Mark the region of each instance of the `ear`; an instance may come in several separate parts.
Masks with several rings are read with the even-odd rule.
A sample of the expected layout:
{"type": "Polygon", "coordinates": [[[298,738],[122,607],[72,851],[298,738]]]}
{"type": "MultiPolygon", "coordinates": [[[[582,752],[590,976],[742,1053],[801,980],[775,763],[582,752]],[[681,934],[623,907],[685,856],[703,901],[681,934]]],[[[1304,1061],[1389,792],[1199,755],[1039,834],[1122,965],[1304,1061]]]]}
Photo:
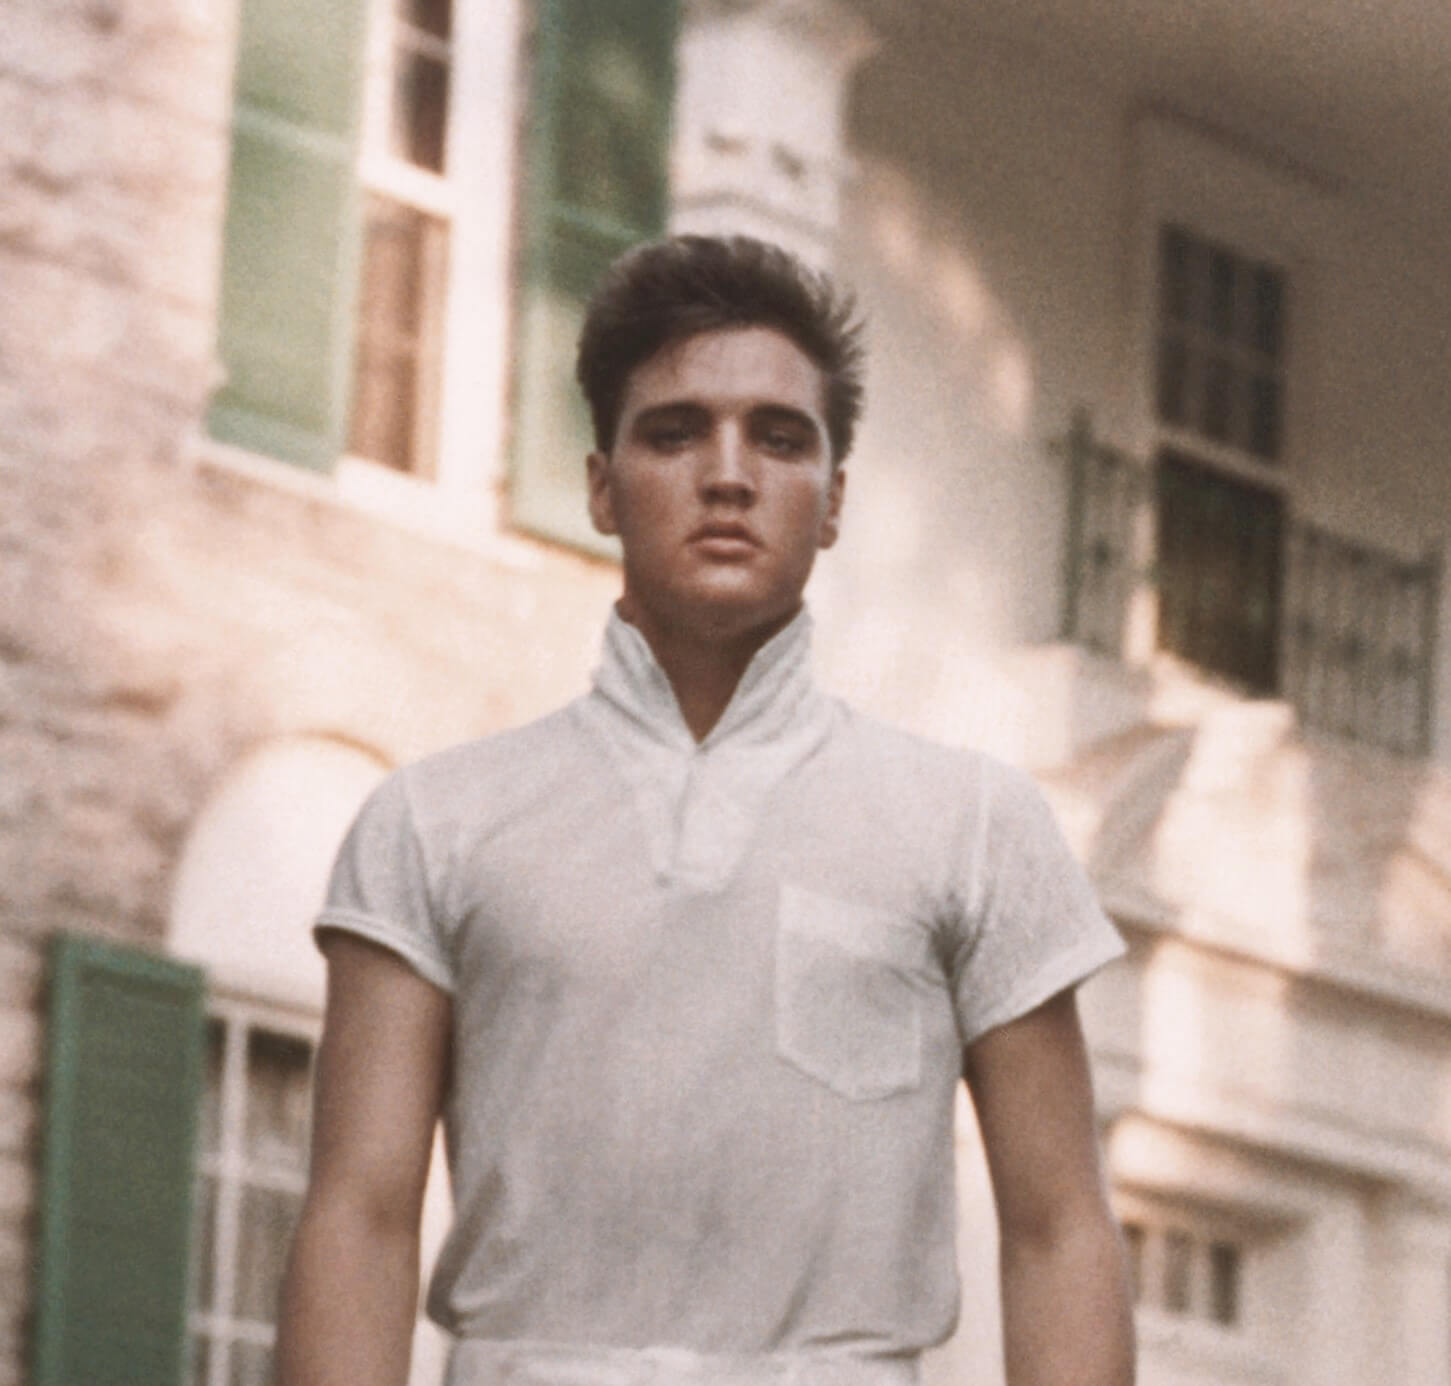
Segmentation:
{"type": "Polygon", "coordinates": [[[609,458],[604,452],[593,451],[586,458],[588,494],[588,510],[594,528],[601,534],[612,535],[618,532],[614,512],[613,499],[610,482],[609,458]]]}
{"type": "Polygon", "coordinates": [[[832,547],[839,536],[842,509],[846,484],[846,473],[844,464],[835,464],[833,468],[828,487],[826,507],[819,533],[818,548],[825,549],[832,547]]]}

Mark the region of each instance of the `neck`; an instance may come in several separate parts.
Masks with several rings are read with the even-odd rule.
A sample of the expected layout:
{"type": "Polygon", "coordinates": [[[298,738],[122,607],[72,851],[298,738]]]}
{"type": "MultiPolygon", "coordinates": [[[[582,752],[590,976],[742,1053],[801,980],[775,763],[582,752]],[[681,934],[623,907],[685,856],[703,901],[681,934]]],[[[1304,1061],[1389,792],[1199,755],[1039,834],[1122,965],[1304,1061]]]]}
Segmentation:
{"type": "Polygon", "coordinates": [[[639,629],[670,683],[685,724],[698,744],[705,739],[724,713],[755,653],[794,618],[799,607],[762,627],[727,635],[707,629],[687,628],[650,619],[625,598],[618,605],[619,616],[639,629]]]}

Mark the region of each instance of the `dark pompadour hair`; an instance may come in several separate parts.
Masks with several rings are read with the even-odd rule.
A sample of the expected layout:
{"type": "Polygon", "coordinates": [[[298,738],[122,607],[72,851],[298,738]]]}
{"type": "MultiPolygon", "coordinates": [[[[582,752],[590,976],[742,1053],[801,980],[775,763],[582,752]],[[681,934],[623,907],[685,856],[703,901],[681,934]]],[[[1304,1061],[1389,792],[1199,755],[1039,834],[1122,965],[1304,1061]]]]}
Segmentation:
{"type": "Polygon", "coordinates": [[[608,270],[591,299],[577,349],[576,375],[590,408],[596,448],[607,452],[613,445],[630,374],[666,346],[711,330],[765,326],[781,332],[822,370],[825,386],[824,412],[832,458],[839,462],[849,454],[863,399],[863,329],[854,297],[823,273],[814,270],[778,246],[745,236],[717,237],[678,235],[636,246],[620,256],[608,270]]]}

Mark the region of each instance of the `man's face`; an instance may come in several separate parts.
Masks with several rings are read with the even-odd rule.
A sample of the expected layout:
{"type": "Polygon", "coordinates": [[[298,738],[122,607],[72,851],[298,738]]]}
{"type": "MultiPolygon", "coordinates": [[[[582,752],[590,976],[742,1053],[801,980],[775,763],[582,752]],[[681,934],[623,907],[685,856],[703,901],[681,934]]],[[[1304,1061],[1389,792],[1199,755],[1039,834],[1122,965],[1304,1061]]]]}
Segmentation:
{"type": "Polygon", "coordinates": [[[798,609],[816,554],[836,540],[845,476],[831,461],[823,411],[824,383],[821,371],[789,338],[770,328],[754,327],[704,333],[668,346],[635,370],[628,380],[613,448],[588,458],[591,519],[600,532],[620,536],[624,555],[622,614],[646,631],[663,628],[679,636],[727,639],[779,629],[798,609]]]}

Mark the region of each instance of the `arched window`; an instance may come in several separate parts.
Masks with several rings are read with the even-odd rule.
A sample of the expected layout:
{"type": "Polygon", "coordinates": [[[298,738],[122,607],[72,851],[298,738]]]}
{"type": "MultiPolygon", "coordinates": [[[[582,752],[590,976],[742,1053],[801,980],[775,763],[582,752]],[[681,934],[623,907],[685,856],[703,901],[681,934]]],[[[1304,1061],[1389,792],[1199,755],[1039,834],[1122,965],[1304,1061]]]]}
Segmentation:
{"type": "MultiPolygon", "coordinates": [[[[320,735],[281,739],[256,750],[231,771],[198,816],[181,856],[174,886],[169,939],[170,951],[204,967],[208,980],[205,1068],[193,1224],[190,1386],[265,1386],[271,1379],[275,1305],[307,1177],[311,1072],[324,993],[324,967],[309,934],[337,848],[359,805],[388,769],[381,756],[320,735]]],[[[424,1325],[415,1343],[413,1386],[427,1386],[441,1378],[443,1339],[424,1325]]],[[[425,1242],[435,1246],[447,1217],[447,1197],[442,1177],[432,1180],[425,1210],[425,1242]]]]}

